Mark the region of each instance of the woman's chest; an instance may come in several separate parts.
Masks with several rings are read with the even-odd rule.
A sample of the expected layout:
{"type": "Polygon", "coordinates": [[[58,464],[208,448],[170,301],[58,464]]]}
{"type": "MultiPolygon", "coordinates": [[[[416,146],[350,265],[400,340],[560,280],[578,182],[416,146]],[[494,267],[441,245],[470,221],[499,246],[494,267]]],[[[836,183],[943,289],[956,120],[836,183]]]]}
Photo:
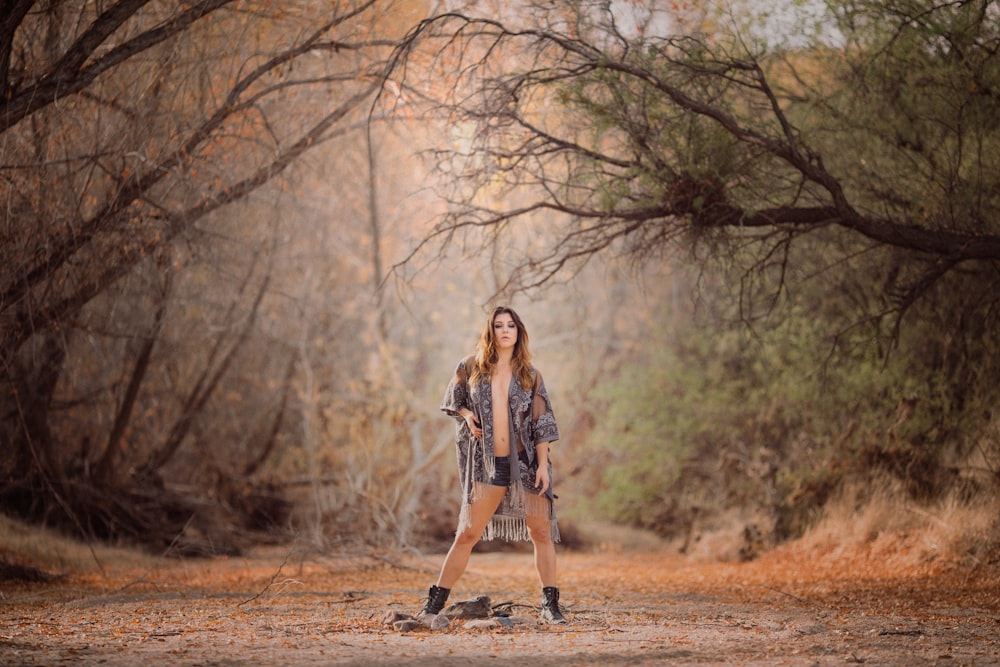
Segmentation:
{"type": "Polygon", "coordinates": [[[508,404],[511,391],[511,374],[509,370],[505,371],[499,369],[490,379],[490,389],[492,400],[495,405],[504,405],[508,404]]]}

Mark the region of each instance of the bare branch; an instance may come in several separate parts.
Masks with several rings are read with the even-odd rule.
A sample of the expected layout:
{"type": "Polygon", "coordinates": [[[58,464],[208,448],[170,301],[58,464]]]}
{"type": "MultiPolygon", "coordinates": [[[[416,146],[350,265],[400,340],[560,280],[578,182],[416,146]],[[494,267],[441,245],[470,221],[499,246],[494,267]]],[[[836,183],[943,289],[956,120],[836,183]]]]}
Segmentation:
{"type": "Polygon", "coordinates": [[[174,18],[129,40],[97,58],[88,65],[83,65],[117,29],[151,0],[122,0],[95,20],[91,27],[66,52],[63,58],[36,82],[15,93],[8,99],[0,100],[0,133],[4,132],[34,113],[68,96],[76,94],[86,88],[102,73],[166,40],[181,34],[195,22],[234,0],[205,0],[190,7],[174,18]]]}
{"type": "Polygon", "coordinates": [[[442,153],[440,163],[456,186],[449,213],[393,271],[397,271],[433,243],[452,243],[461,232],[479,229],[498,240],[500,232],[521,219],[528,221],[542,212],[556,213],[561,236],[539,257],[526,259],[512,271],[535,274],[524,286],[539,287],[587,257],[633,239],[632,248],[647,247],[650,239],[666,245],[710,231],[737,236],[753,229],[775,229],[785,236],[773,249],[784,248],[798,234],[833,225],[888,247],[940,258],[945,266],[1000,259],[1000,235],[981,230],[968,232],[908,215],[873,215],[849,198],[844,176],[828,169],[820,151],[810,146],[756,56],[734,57],[695,37],[674,37],[630,43],[611,24],[608,47],[586,35],[569,35],[542,28],[514,29],[495,20],[451,13],[422,22],[401,48],[400,60],[423,43],[432,44],[437,58],[460,54],[459,74],[437,103],[452,117],[476,128],[471,154],[442,153]],[[475,204],[479,193],[494,192],[499,183],[517,204],[505,209],[489,209],[475,204]],[[723,156],[745,156],[744,163],[692,162],[691,152],[712,150],[723,156]],[[692,143],[680,127],[693,127],[726,149],[692,143]],[[462,156],[465,170],[454,166],[462,156]]]}

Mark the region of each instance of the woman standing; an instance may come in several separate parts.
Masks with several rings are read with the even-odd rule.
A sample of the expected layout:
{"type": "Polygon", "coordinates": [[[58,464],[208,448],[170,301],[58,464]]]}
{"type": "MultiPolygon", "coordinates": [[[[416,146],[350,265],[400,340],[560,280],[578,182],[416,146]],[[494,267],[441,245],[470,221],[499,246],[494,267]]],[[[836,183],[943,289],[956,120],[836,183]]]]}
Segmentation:
{"type": "Polygon", "coordinates": [[[481,540],[531,541],[543,596],[542,619],[550,623],[567,623],[559,607],[554,543],[560,540],[553,502],[552,468],[549,456],[550,445],[558,439],[557,426],[541,374],[532,367],[527,331],[517,313],[507,306],[494,308],[479,338],[475,354],[460,361],[447,389],[440,409],[457,420],[457,453],[463,497],[455,539],[446,557],[436,585],[432,586],[421,614],[439,614],[453,587],[467,566],[472,549],[481,540]]]}

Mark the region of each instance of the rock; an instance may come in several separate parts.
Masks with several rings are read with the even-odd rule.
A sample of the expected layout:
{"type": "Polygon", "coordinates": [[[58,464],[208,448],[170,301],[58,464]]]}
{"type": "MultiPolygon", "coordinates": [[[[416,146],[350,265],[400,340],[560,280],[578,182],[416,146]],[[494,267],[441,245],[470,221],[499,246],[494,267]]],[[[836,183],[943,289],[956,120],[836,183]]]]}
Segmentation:
{"type": "Polygon", "coordinates": [[[439,614],[434,616],[434,618],[430,625],[430,629],[435,631],[440,630],[445,630],[449,628],[451,624],[451,620],[447,617],[439,614]]]}
{"type": "Polygon", "coordinates": [[[442,614],[422,614],[416,619],[423,625],[433,630],[439,630],[449,628],[452,620],[442,614]]]}
{"type": "Polygon", "coordinates": [[[488,618],[485,619],[475,619],[467,621],[462,627],[465,629],[474,630],[485,630],[500,627],[496,620],[488,618]]]}
{"type": "Polygon", "coordinates": [[[493,619],[497,624],[503,627],[512,627],[515,625],[515,621],[508,617],[504,616],[500,616],[493,619]]]}
{"type": "Polygon", "coordinates": [[[491,614],[491,602],[488,596],[483,595],[471,600],[463,601],[452,604],[445,608],[442,614],[450,619],[476,619],[489,618],[491,614]]]}
{"type": "Polygon", "coordinates": [[[400,632],[410,632],[423,626],[419,621],[413,619],[399,620],[393,624],[394,629],[400,632]]]}
{"type": "Polygon", "coordinates": [[[412,616],[392,610],[388,610],[384,615],[382,621],[383,625],[393,627],[397,622],[405,620],[414,620],[412,616]]]}

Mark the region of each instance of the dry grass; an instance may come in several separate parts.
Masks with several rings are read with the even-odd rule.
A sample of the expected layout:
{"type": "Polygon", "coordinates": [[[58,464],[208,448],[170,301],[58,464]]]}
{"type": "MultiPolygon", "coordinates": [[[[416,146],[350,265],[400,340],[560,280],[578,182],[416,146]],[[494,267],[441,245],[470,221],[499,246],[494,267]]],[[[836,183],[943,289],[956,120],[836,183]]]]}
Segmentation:
{"type": "Polygon", "coordinates": [[[864,556],[871,561],[884,563],[888,568],[916,573],[929,573],[944,567],[976,568],[1000,558],[1000,497],[996,493],[982,494],[970,501],[951,495],[931,503],[921,504],[909,499],[897,483],[885,481],[873,492],[870,487],[848,486],[828,503],[820,520],[798,543],[799,548],[832,560],[864,556]]]}
{"type": "Polygon", "coordinates": [[[97,543],[89,544],[70,538],[50,529],[28,525],[0,513],[0,561],[10,564],[37,568],[50,574],[59,575],[98,570],[106,573],[139,567],[153,567],[158,558],[142,551],[126,547],[97,543]]]}
{"type": "MultiPolygon", "coordinates": [[[[981,494],[971,501],[951,496],[930,504],[915,504],[896,484],[885,481],[873,493],[871,485],[847,487],[830,502],[813,528],[801,539],[777,548],[768,558],[812,559],[818,567],[833,570],[848,567],[853,563],[876,576],[891,575],[932,576],[946,570],[974,571],[982,567],[989,569],[1000,567],[1000,493],[981,494]]],[[[119,572],[158,568],[165,560],[134,548],[80,542],[43,528],[29,526],[0,514],[0,563],[28,566],[56,575],[88,572],[112,581],[119,572]]],[[[662,540],[650,534],[611,524],[586,523],[578,525],[589,551],[612,554],[677,553],[678,543],[662,540]]],[[[703,532],[683,559],[691,563],[734,562],[748,518],[739,513],[703,532]]],[[[299,551],[294,545],[287,548],[299,551]]]]}

